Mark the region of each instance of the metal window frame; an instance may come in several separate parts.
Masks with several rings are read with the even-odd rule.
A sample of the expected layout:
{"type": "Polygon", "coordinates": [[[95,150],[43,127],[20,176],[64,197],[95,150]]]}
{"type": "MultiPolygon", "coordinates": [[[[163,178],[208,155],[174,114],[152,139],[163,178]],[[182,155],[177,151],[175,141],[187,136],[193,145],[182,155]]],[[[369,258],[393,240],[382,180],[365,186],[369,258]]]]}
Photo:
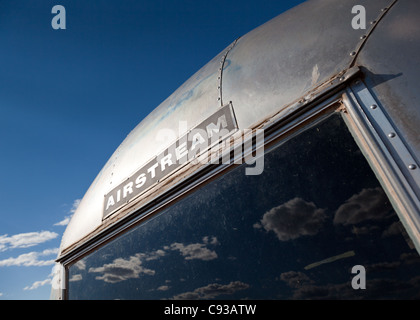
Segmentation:
{"type": "Polygon", "coordinates": [[[390,118],[386,113],[384,108],[361,79],[357,79],[350,84],[343,95],[343,103],[346,109],[347,116],[344,118],[357,143],[385,191],[418,252],[420,253],[420,172],[418,163],[403,138],[390,118]]]}

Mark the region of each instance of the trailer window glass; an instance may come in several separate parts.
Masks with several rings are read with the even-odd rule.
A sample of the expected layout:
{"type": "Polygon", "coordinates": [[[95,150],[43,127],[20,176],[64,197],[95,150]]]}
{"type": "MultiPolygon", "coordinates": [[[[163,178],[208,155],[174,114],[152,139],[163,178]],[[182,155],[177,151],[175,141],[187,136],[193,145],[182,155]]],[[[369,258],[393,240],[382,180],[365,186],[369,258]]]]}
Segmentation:
{"type": "Polygon", "coordinates": [[[203,187],[75,263],[68,268],[68,299],[399,299],[420,298],[420,259],[377,179],[353,139],[340,115],[335,114],[314,125],[265,154],[263,174],[255,176],[246,176],[244,166],[239,166],[203,187]]]}

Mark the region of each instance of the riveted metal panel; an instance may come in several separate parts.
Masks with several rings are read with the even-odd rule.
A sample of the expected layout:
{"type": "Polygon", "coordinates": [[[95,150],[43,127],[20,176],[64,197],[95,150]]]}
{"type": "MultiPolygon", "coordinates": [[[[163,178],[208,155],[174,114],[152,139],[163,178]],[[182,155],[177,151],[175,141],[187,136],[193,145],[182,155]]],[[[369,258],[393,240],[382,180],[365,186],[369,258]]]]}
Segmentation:
{"type": "Polygon", "coordinates": [[[420,64],[420,1],[398,1],[392,7],[367,41],[357,60],[358,65],[363,66],[366,77],[365,82],[372,92],[382,104],[385,111],[396,127],[398,135],[404,138],[416,158],[420,160],[420,137],[419,133],[420,113],[420,84],[419,80],[420,64]]]}
{"type": "Polygon", "coordinates": [[[334,0],[314,0],[305,3],[292,9],[240,38],[234,47],[229,53],[223,76],[223,100],[232,101],[241,107],[237,112],[237,118],[240,126],[249,127],[257,121],[261,115],[283,109],[291,111],[290,104],[303,96],[312,89],[329,81],[332,77],[349,68],[360,45],[365,40],[364,36],[374,26],[368,23],[365,30],[361,29],[353,29],[351,23],[354,16],[351,9],[356,5],[363,5],[366,10],[366,18],[368,22],[376,19],[381,12],[381,8],[387,6],[392,0],[367,1],[351,0],[338,1],[334,0]]]}

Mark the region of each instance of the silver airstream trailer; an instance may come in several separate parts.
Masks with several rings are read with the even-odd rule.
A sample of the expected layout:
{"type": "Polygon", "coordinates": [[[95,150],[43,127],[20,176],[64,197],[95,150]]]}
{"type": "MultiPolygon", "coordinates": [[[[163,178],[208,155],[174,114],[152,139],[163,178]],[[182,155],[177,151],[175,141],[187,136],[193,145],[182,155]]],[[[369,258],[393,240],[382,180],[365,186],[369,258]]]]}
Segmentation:
{"type": "Polygon", "coordinates": [[[138,125],[121,144],[92,183],[63,235],[52,288],[52,299],[401,299],[420,298],[420,136],[420,83],[420,2],[407,0],[311,0],[286,12],[236,40],[188,80],[138,125]]]}

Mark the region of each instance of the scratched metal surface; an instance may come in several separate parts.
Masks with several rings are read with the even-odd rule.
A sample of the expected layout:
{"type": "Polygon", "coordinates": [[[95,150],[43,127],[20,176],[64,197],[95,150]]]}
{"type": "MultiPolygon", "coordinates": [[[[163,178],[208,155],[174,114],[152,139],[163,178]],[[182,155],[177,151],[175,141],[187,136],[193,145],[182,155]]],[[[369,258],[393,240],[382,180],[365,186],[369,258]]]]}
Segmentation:
{"type": "Polygon", "coordinates": [[[398,0],[382,20],[366,43],[357,60],[358,64],[365,67],[364,72],[366,76],[366,81],[370,89],[380,101],[383,107],[392,120],[398,131],[417,157],[418,162],[420,158],[420,135],[419,131],[420,115],[420,92],[419,84],[420,62],[420,2],[398,0]]]}
{"type": "MultiPolygon", "coordinates": [[[[377,72],[409,73],[411,82],[418,67],[407,70],[410,66],[409,61],[400,64],[390,71],[380,63],[382,56],[377,53],[381,43],[387,41],[386,34],[381,34],[382,20],[377,24],[367,40],[360,40],[367,30],[354,30],[351,26],[351,8],[357,4],[365,5],[368,21],[375,20],[383,9],[393,1],[387,0],[365,1],[359,0],[311,0],[277,17],[242,37],[224,50],[188,80],[160,105],[131,132],[101,170],[84,197],[66,230],[62,240],[61,253],[101,227],[104,195],[117,185],[126,179],[155,155],[170,145],[173,141],[157,141],[156,136],[160,129],[177,129],[180,121],[186,121],[187,125],[179,132],[178,137],[216,111],[223,103],[232,102],[240,129],[248,129],[275,112],[282,111],[285,116],[299,106],[293,103],[302,98],[306,93],[328,81],[336,75],[346,71],[353,64],[362,65],[368,69],[372,64],[377,72]],[[361,51],[355,56],[350,54],[361,47],[361,51]],[[375,39],[377,32],[379,37],[375,39]]],[[[409,51],[418,47],[419,28],[411,31],[412,46],[407,46],[407,55],[416,56],[418,62],[418,51],[409,51]]],[[[402,15],[410,17],[411,8],[403,9],[407,5],[404,1],[397,15],[387,21],[387,15],[382,19],[388,24],[402,15]]],[[[383,92],[391,89],[388,84],[384,88],[376,84],[375,89],[386,102],[391,101],[383,92]]],[[[413,127],[414,119],[399,123],[401,131],[408,122],[407,132],[413,127]]],[[[385,63],[396,57],[397,47],[384,59],[385,63]]],[[[404,89],[405,78],[401,76],[397,86],[404,89]]],[[[415,100],[416,95],[412,92],[409,100],[405,100],[407,104],[415,100]]],[[[406,135],[413,141],[415,132],[406,135]]],[[[396,28],[405,29],[404,25],[396,28]]],[[[369,23],[367,28],[373,28],[369,23]]],[[[397,39],[393,43],[398,44],[397,39]]]]}

